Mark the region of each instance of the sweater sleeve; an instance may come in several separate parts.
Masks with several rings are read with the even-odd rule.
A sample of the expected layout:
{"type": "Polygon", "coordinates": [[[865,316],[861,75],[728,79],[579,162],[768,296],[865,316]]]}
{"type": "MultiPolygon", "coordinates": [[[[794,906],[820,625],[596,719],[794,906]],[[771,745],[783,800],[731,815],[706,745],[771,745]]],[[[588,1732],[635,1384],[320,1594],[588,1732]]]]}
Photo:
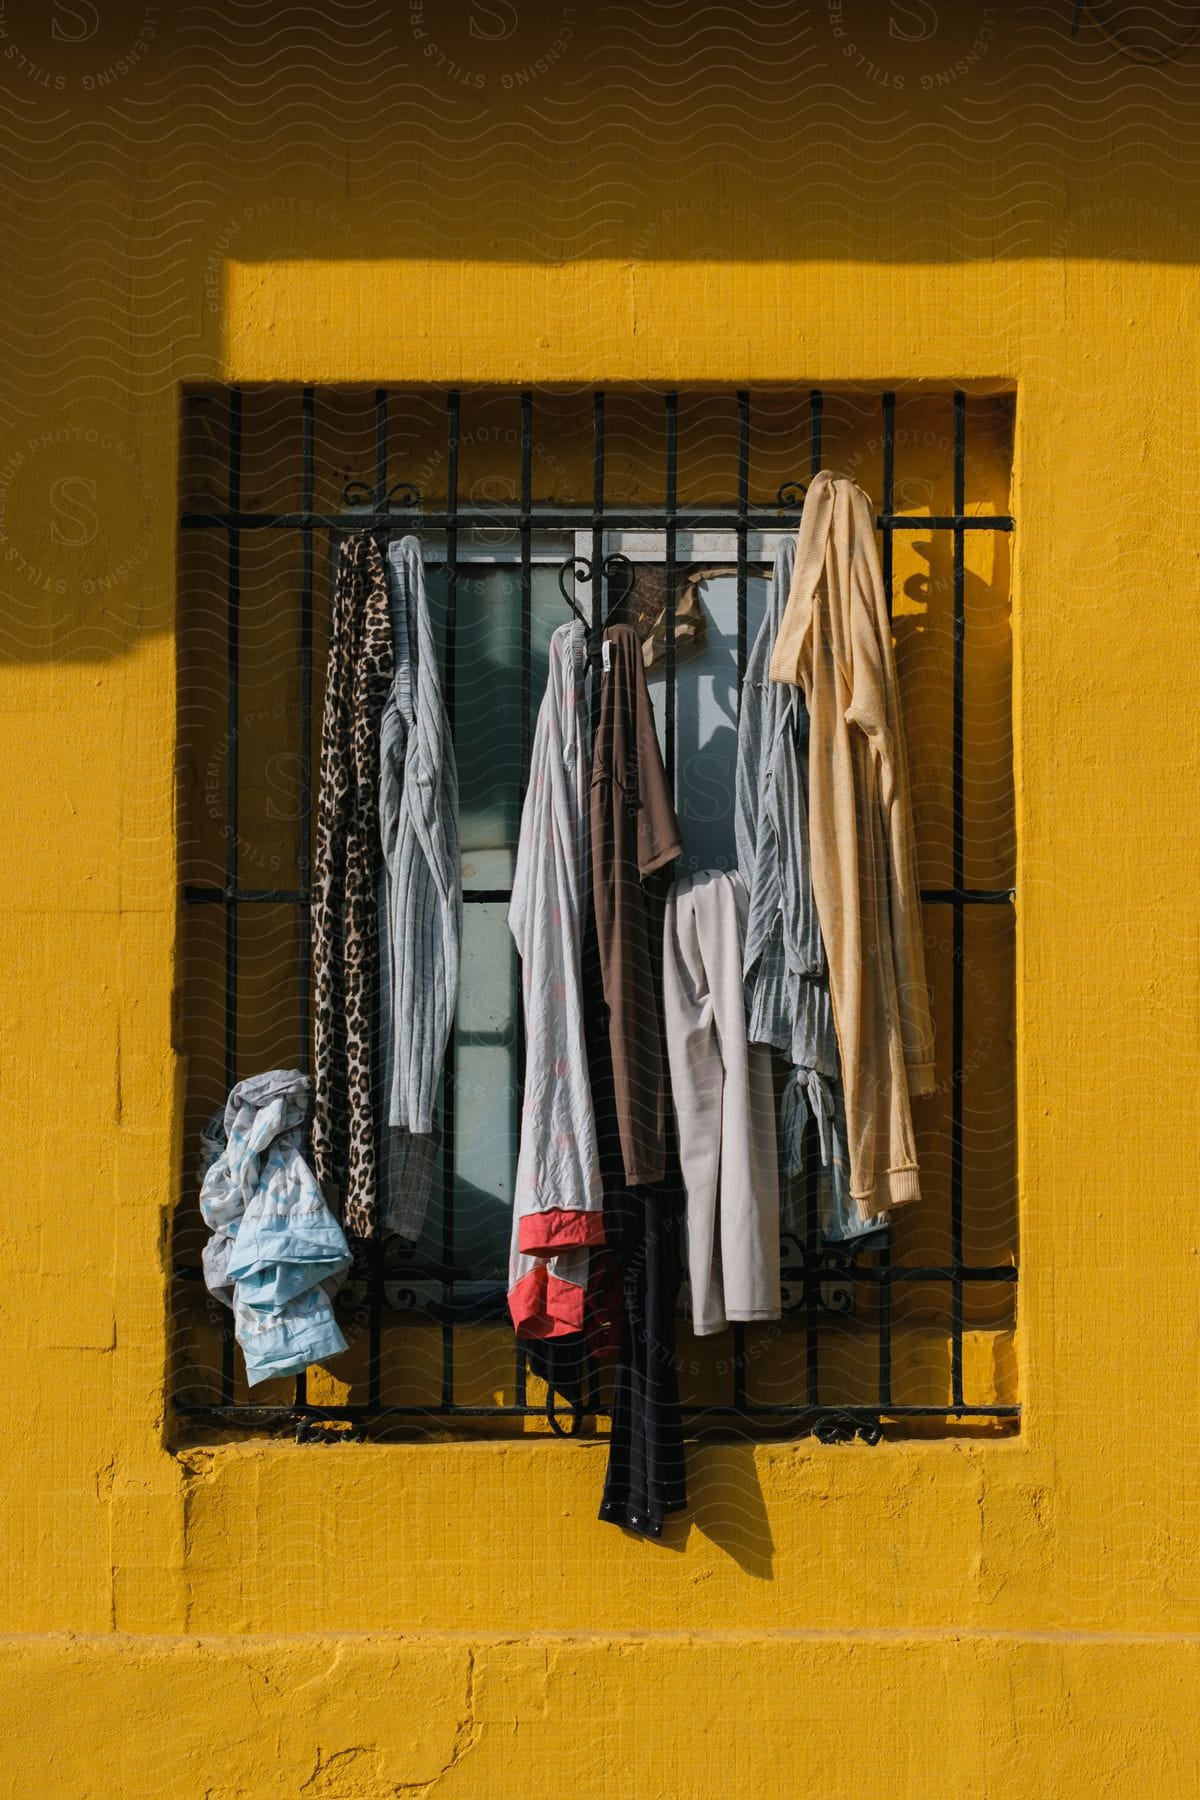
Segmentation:
{"type": "Polygon", "coordinates": [[[795,559],[786,604],[772,650],[769,670],[770,680],[803,687],[806,705],[812,702],[813,615],[817,592],[825,577],[826,545],[833,521],[834,482],[824,470],[813,479],[805,501],[802,526],[797,531],[795,559]]]}
{"type": "Polygon", "coordinates": [[[936,1081],[934,1042],[924,962],[923,929],[907,756],[901,719],[891,628],[874,533],[874,521],[867,497],[856,487],[846,495],[854,515],[849,528],[859,550],[851,559],[850,627],[854,676],[846,719],[868,735],[876,760],[879,800],[888,854],[889,920],[903,1048],[910,1090],[914,1095],[932,1092],[936,1081]]]}

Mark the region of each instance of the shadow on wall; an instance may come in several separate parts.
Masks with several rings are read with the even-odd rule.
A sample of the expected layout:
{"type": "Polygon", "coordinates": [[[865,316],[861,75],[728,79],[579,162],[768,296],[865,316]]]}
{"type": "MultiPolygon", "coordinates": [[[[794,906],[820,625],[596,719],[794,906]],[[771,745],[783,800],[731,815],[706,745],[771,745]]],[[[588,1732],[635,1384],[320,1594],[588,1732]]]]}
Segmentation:
{"type": "MultiPolygon", "coordinates": [[[[16,662],[103,661],[174,625],[174,468],[179,383],[220,377],[226,272],[313,261],[419,258],[553,264],[601,257],[624,265],[811,261],[938,264],[1109,258],[1113,308],[1141,262],[1192,263],[1200,243],[1200,52],[1191,5],[1052,0],[1017,9],[971,0],[952,5],[845,0],[798,9],[763,0],[686,10],[669,0],[591,10],[559,0],[475,1],[457,8],[302,11],[106,7],[89,36],[68,39],[33,8],[7,44],[0,84],[23,128],[10,146],[9,195],[38,197],[10,218],[10,274],[0,305],[7,356],[0,382],[0,604],[0,657],[16,662]]],[[[680,272],[680,290],[703,306],[703,272],[680,272]]]]}
{"type": "Polygon", "coordinates": [[[753,1444],[705,1444],[703,1455],[689,1454],[688,1467],[689,1514],[676,1521],[668,1521],[661,1542],[674,1550],[685,1550],[690,1527],[706,1537],[752,1578],[765,1581],[773,1580],[775,1547],[758,1473],[753,1444]]]}
{"type": "Polygon", "coordinates": [[[1094,256],[1191,262],[1200,239],[1193,152],[1200,141],[1200,44],[1195,5],[1051,0],[1015,9],[993,0],[827,0],[803,9],[754,0],[682,10],[676,0],[594,10],[556,0],[472,1],[455,8],[400,8],[330,38],[322,18],[201,14],[160,45],[140,92],[149,122],[171,110],[175,142],[182,146],[221,119],[225,127],[204,163],[180,178],[217,204],[192,240],[209,323],[219,310],[221,263],[382,257],[561,262],[566,259],[956,262],[976,258],[1094,256]],[[290,154],[264,188],[247,188],[247,145],[265,164],[286,137],[290,154]]]}

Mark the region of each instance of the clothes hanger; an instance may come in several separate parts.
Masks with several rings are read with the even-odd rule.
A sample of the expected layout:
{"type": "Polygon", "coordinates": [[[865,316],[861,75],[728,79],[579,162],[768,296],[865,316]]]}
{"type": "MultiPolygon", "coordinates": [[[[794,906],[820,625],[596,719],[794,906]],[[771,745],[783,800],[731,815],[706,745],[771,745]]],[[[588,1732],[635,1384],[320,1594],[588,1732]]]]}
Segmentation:
{"type": "Polygon", "coordinates": [[[606,556],[600,566],[601,576],[608,581],[609,604],[605,618],[599,627],[595,627],[584,614],[567,588],[566,579],[569,573],[575,582],[592,583],[597,576],[592,559],[579,555],[568,557],[558,567],[558,583],[563,599],[587,634],[588,658],[590,663],[596,659],[603,634],[619,608],[632,592],[635,580],[635,570],[631,559],[615,551],[606,556]],[[621,586],[614,599],[613,586],[619,581],[621,586]]]}

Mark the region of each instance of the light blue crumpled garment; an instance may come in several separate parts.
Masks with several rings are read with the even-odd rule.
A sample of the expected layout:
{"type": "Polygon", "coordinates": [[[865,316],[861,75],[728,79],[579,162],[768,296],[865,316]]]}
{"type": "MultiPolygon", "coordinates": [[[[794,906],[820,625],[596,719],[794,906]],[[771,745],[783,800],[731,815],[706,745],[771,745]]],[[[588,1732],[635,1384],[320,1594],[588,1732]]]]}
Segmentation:
{"type": "Polygon", "coordinates": [[[888,1213],[879,1213],[864,1222],[850,1194],[849,1163],[843,1094],[840,1080],[831,1081],[815,1070],[793,1069],[789,1075],[781,1101],[780,1124],[782,1163],[787,1182],[782,1216],[785,1231],[804,1233],[807,1225],[805,1206],[795,1179],[804,1174],[803,1137],[810,1117],[817,1127],[819,1165],[817,1179],[818,1208],[821,1237],[826,1244],[853,1242],[859,1250],[878,1248],[887,1242],[888,1213]]]}
{"type": "Polygon", "coordinates": [[[239,1082],[229,1095],[223,1118],[214,1115],[202,1135],[201,1213],[214,1234],[202,1253],[206,1285],[234,1314],[235,1337],[243,1349],[249,1385],[298,1372],[347,1348],[330,1301],[352,1260],[344,1233],[330,1211],[300,1148],[310,1100],[310,1082],[297,1070],[276,1070],[239,1082]]]}

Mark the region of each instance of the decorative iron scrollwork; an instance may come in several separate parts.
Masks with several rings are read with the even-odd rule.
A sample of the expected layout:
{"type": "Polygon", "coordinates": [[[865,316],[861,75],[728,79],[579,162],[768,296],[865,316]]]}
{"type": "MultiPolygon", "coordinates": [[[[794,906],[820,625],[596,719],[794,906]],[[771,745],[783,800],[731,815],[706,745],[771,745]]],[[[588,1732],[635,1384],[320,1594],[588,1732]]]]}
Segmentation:
{"type": "Polygon", "coordinates": [[[602,566],[603,573],[609,587],[609,600],[608,617],[632,594],[636,578],[635,568],[631,559],[615,551],[604,558],[602,566]],[[614,597],[613,588],[619,580],[622,584],[614,597]]]}
{"type": "Polygon", "coordinates": [[[345,1425],[316,1418],[302,1417],[297,1423],[295,1437],[297,1444],[311,1443],[316,1444],[357,1443],[366,1441],[367,1434],[365,1426],[360,1424],[345,1425]]]}
{"type": "Polygon", "coordinates": [[[415,1288],[409,1285],[404,1281],[384,1280],[384,1303],[394,1311],[403,1312],[415,1310],[422,1304],[415,1288]]]}
{"type": "Polygon", "coordinates": [[[567,591],[566,578],[569,573],[576,583],[582,582],[590,583],[592,576],[592,566],[590,560],[581,556],[573,555],[564,559],[558,569],[558,583],[563,599],[576,618],[586,629],[590,629],[590,624],[576,604],[572,594],[567,591]]]}
{"type": "Polygon", "coordinates": [[[800,482],[791,481],[781,484],[777,491],[776,502],[780,509],[790,509],[802,504],[807,492],[807,485],[800,482]]]}
{"type": "MultiPolygon", "coordinates": [[[[607,582],[609,593],[606,622],[633,591],[636,575],[631,559],[618,552],[613,552],[604,558],[600,566],[603,579],[607,582]],[[614,584],[621,582],[620,590],[614,594],[614,584]]],[[[566,579],[569,573],[576,584],[582,583],[591,584],[595,578],[595,569],[592,559],[577,554],[566,557],[558,567],[558,583],[563,599],[574,615],[589,633],[589,642],[593,631],[591,622],[580,609],[566,585],[566,579]]]]}
{"type": "Polygon", "coordinates": [[[812,1301],[820,1311],[843,1316],[853,1313],[855,1308],[854,1273],[859,1249],[851,1242],[843,1244],[822,1243],[814,1253],[797,1234],[786,1232],[781,1235],[781,1281],[783,1311],[790,1312],[804,1309],[812,1301]]]}
{"type": "Polygon", "coordinates": [[[877,1445],[882,1439],[882,1427],[878,1417],[866,1419],[834,1409],[817,1414],[812,1426],[812,1435],[824,1445],[850,1442],[856,1437],[868,1445],[877,1445]]]}

